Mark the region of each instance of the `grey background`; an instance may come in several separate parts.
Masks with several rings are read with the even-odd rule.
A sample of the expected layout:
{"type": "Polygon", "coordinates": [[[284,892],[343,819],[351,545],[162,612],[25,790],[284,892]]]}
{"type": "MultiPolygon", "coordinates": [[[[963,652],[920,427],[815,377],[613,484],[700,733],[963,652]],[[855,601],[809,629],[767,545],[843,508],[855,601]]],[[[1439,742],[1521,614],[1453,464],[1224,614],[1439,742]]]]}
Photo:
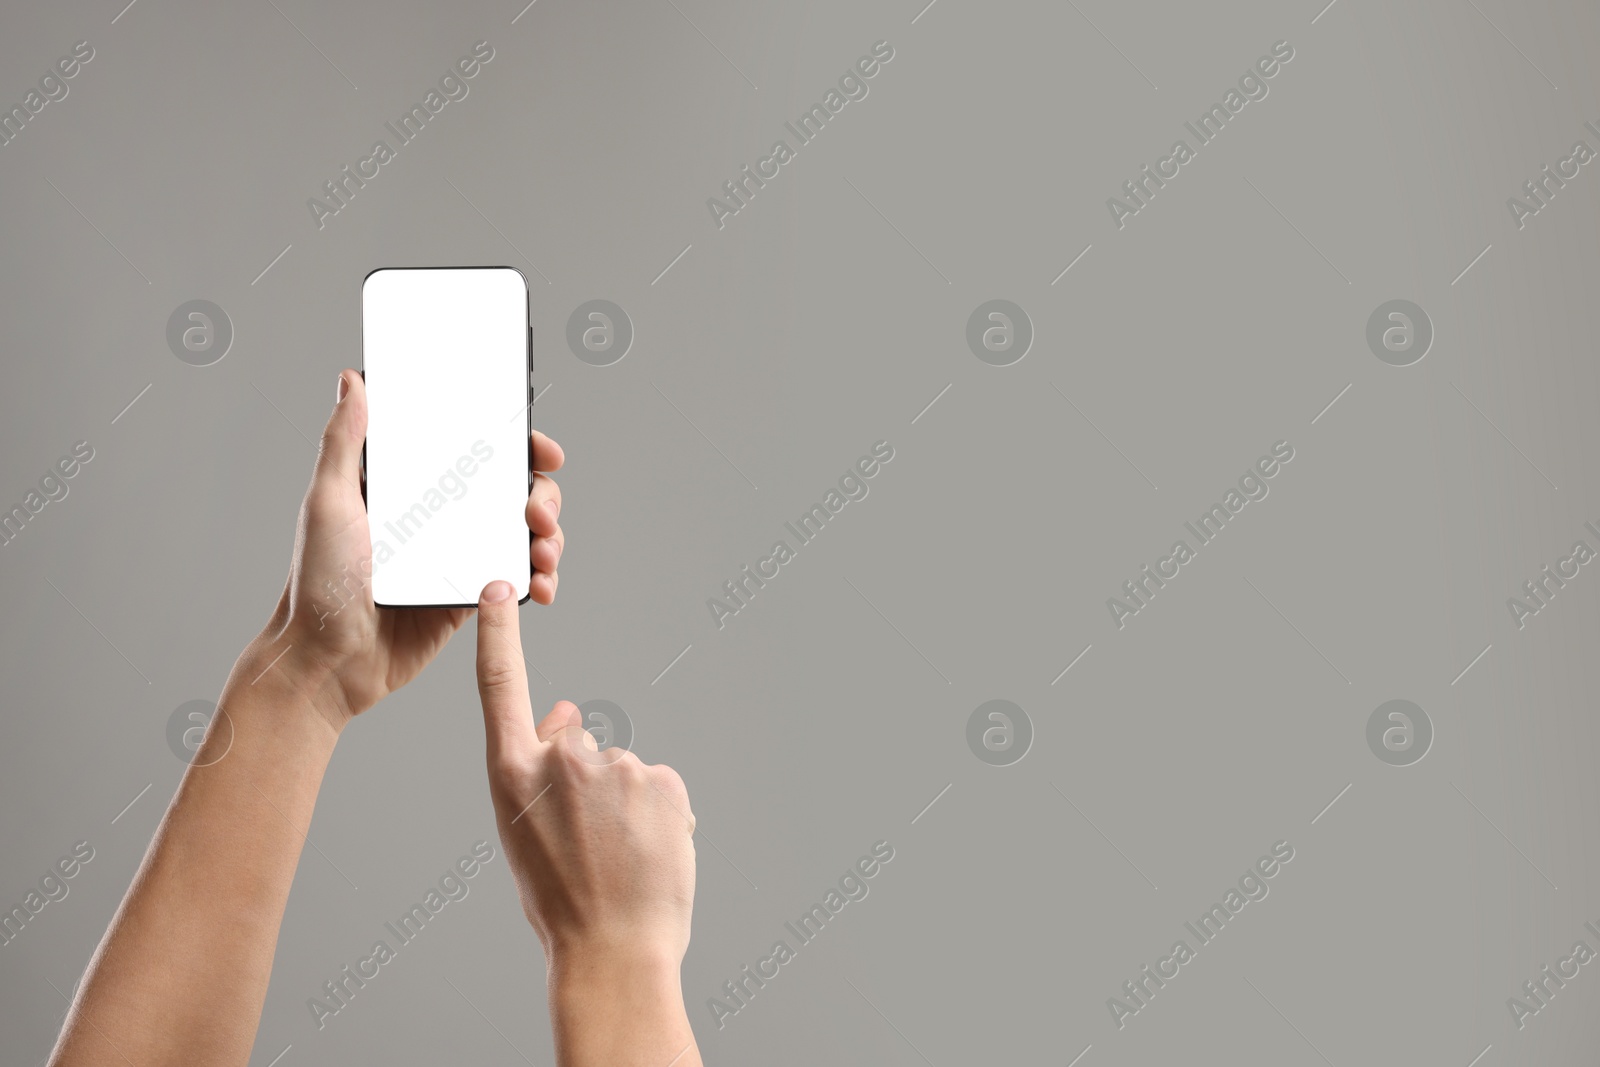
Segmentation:
{"type": "MultiPolygon", "coordinates": [[[[538,426],[567,447],[561,597],[523,614],[536,703],[605,698],[628,709],[641,756],[681,770],[699,816],[699,891],[684,994],[707,1063],[1278,1063],[1593,1063],[1600,977],[1590,965],[1519,1033],[1505,1002],[1600,920],[1592,718],[1600,580],[1589,567],[1519,632],[1505,602],[1600,519],[1592,301],[1599,176],[1590,165],[1519,232],[1504,203],[1600,120],[1600,12],[1584,4],[1463,0],[1194,4],[891,2],[752,5],[703,0],[353,5],[73,2],[6,11],[0,98],[10,103],[83,38],[97,55],[0,156],[6,386],[0,398],[0,496],[9,508],[80,438],[97,456],[0,557],[5,639],[0,648],[0,899],[8,908],[80,838],[97,856],[0,956],[0,1026],[8,1062],[37,1063],[181,773],[164,733],[173,708],[216,692],[280,592],[298,507],[339,368],[357,363],[359,279],[374,266],[512,263],[532,278],[538,426]],[[1279,439],[1296,451],[1271,488],[1121,631],[1104,605],[1279,439]],[[705,604],[880,438],[897,454],[829,529],[719,633],[705,604]],[[822,135],[719,232],[704,203],[881,38],[896,55],[822,135]],[[1282,38],[1296,50],[1269,89],[1120,231],[1104,204],[1282,38]],[[829,928],[720,1031],[705,1005],[880,838],[897,855],[829,928]],[[1221,936],[1119,1031],[1105,1005],[1279,839],[1297,855],[1221,936]],[[304,203],[483,38],[496,58],[320,232],[304,203]],[[1001,369],[975,359],[963,336],[971,310],[996,297],[1024,307],[1036,332],[1028,357],[1001,369]],[[568,314],[596,297],[625,307],[637,333],[626,359],[597,369],[566,350],[568,314]],[[1427,309],[1436,338],[1420,364],[1391,368],[1365,346],[1368,314],[1397,297],[1427,309]],[[167,315],[197,297],[224,307],[236,337],[217,365],[191,368],[166,348],[167,315]],[[1427,710],[1433,750],[1408,768],[1380,763],[1364,740],[1372,709],[1400,697],[1427,710]],[[967,750],[967,717],[991,698],[1022,705],[1035,731],[1025,759],[996,768],[967,750]]],[[[253,1063],[550,1063],[539,946],[521,918],[503,858],[320,1033],[305,1003],[481,837],[493,840],[468,632],[415,683],[352,725],[333,760],[289,904],[253,1063]]]]}

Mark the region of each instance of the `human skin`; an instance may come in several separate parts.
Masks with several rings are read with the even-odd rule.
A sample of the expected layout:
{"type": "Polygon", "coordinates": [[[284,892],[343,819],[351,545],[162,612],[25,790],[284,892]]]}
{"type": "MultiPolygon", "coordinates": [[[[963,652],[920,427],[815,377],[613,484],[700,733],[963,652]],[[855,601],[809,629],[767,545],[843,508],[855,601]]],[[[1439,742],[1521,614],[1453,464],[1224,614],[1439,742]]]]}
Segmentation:
{"type": "Polygon", "coordinates": [[[521,648],[518,615],[509,584],[499,581],[486,587],[479,601],[477,670],[484,715],[490,789],[502,844],[516,879],[523,910],[545,949],[549,1008],[559,1065],[572,1067],[699,1067],[701,1062],[682,999],[680,965],[688,945],[695,878],[694,821],[683,780],[670,767],[645,764],[631,752],[597,751],[575,705],[562,700],[535,728],[521,648]]]}
{"type": "MultiPolygon", "coordinates": [[[[360,457],[367,421],[366,393],[359,373],[345,369],[300,515],[288,580],[268,623],[238,658],[223,688],[211,727],[169,805],[134,880],[86,970],[49,1063],[62,1067],[127,1063],[141,1067],[206,1064],[247,1065],[268,983],[279,926],[322,778],[338,738],[352,718],[417,676],[474,609],[377,609],[365,583],[335,612],[326,592],[362,572],[372,552],[360,482],[360,457]]],[[[530,597],[542,605],[554,600],[564,538],[558,520],[562,495],[543,472],[536,477],[525,513],[532,535],[530,597]]],[[[530,443],[535,469],[557,471],[564,459],[558,444],[536,433],[530,443]]]]}

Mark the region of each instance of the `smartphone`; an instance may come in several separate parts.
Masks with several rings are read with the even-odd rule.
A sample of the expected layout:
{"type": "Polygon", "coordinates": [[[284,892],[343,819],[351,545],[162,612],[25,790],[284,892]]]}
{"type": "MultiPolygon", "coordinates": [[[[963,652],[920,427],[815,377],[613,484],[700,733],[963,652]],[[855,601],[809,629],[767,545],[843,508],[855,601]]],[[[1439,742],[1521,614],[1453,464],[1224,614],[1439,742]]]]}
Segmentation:
{"type": "Polygon", "coordinates": [[[446,268],[380,268],[367,275],[362,287],[362,364],[369,409],[364,456],[365,495],[372,546],[372,595],[378,607],[474,607],[483,587],[495,579],[511,582],[519,603],[529,599],[532,536],[524,515],[531,482],[531,356],[528,290],[523,273],[512,267],[450,267],[446,268]]]}

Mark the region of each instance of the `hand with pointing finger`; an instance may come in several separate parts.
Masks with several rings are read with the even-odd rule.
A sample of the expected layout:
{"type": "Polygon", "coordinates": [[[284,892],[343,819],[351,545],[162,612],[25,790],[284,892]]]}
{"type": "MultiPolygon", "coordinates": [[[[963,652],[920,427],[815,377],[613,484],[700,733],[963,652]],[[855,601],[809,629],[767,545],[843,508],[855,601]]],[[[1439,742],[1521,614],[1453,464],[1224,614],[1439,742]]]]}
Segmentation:
{"type": "Polygon", "coordinates": [[[683,781],[670,767],[645,764],[630,751],[598,751],[574,704],[562,700],[536,727],[532,716],[516,606],[509,583],[493,582],[483,590],[478,607],[477,675],[484,714],[489,783],[501,840],[514,874],[524,911],[545,949],[550,1006],[558,1060],[562,1067],[627,1065],[697,1067],[700,1063],[683,1005],[679,969],[688,945],[695,879],[692,813],[683,781]]]}
{"type": "MultiPolygon", "coordinates": [[[[300,512],[290,572],[277,607],[249,655],[295,681],[337,732],[353,717],[415,678],[471,614],[471,608],[379,608],[373,603],[371,541],[362,484],[361,457],[369,420],[365,382],[358,372],[346,369],[339,374],[336,403],[321,438],[316,466],[300,512]]],[[[560,527],[561,491],[549,474],[561,468],[565,454],[556,442],[535,430],[530,439],[530,461],[536,472],[523,515],[530,532],[531,600],[546,606],[555,599],[564,535],[560,527]]]]}

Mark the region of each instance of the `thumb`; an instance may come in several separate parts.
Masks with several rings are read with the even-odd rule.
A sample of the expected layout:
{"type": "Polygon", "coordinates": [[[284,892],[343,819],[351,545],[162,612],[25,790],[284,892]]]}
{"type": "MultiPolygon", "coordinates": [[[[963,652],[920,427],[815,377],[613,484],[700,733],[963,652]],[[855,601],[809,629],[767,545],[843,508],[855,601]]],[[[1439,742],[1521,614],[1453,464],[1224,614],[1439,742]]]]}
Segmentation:
{"type": "Polygon", "coordinates": [[[484,714],[487,749],[491,762],[497,757],[526,758],[538,747],[539,741],[533,722],[520,634],[518,607],[511,584],[497,580],[484,587],[478,604],[477,679],[484,714]]]}
{"type": "Polygon", "coordinates": [[[313,482],[314,486],[341,492],[346,485],[360,494],[360,462],[367,429],[368,410],[364,381],[358,372],[347,369],[340,372],[336,404],[322,435],[313,482]]]}
{"type": "Polygon", "coordinates": [[[537,726],[537,735],[541,741],[547,741],[558,732],[571,725],[581,725],[582,716],[578,707],[570,701],[562,700],[557,702],[552,710],[537,726]]]}

